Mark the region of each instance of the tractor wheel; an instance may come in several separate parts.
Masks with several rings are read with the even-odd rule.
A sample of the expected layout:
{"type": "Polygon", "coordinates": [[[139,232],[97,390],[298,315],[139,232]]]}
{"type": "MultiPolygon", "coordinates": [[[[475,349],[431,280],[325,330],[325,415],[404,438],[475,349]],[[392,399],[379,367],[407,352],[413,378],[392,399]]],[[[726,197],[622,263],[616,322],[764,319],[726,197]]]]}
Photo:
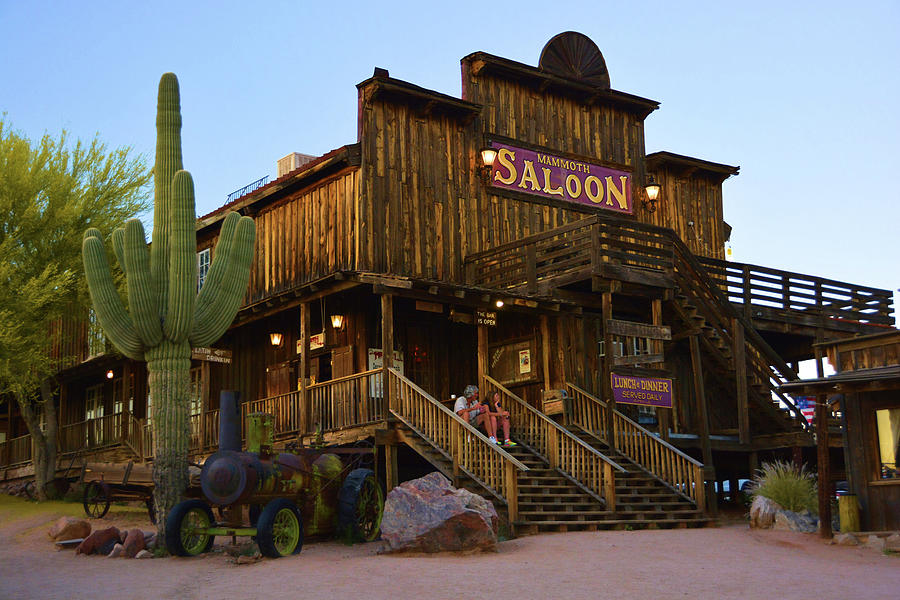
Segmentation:
{"type": "Polygon", "coordinates": [[[214,537],[201,531],[213,526],[215,522],[212,511],[203,500],[195,499],[189,499],[176,504],[170,511],[166,525],[165,539],[168,550],[178,556],[193,556],[207,552],[212,548],[214,537]]]}
{"type": "Polygon", "coordinates": [[[110,490],[106,483],[99,481],[92,481],[84,488],[83,497],[83,505],[85,512],[89,517],[96,518],[103,518],[107,513],[110,506],[110,490]]]}
{"type": "Polygon", "coordinates": [[[362,468],[353,470],[345,480],[339,494],[338,515],[338,534],[351,542],[358,541],[370,542],[378,538],[384,505],[384,500],[381,488],[372,470],[362,468]]]}
{"type": "Polygon", "coordinates": [[[303,536],[303,523],[300,511],[294,502],[283,498],[270,501],[265,505],[258,519],[256,539],[262,554],[267,557],[276,558],[298,553],[302,550],[303,536]]]}

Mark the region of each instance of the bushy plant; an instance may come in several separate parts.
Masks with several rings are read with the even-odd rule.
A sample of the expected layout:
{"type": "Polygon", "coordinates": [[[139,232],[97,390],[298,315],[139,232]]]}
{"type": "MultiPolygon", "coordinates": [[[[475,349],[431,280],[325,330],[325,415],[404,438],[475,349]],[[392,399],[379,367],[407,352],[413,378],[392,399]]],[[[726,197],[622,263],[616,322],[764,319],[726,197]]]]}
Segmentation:
{"type": "Polygon", "coordinates": [[[771,463],[763,463],[762,468],[754,475],[752,487],[750,493],[753,497],[762,496],[771,500],[788,510],[798,513],[808,509],[812,514],[817,514],[817,486],[814,476],[806,468],[805,464],[798,469],[791,462],[776,461],[771,463]]]}

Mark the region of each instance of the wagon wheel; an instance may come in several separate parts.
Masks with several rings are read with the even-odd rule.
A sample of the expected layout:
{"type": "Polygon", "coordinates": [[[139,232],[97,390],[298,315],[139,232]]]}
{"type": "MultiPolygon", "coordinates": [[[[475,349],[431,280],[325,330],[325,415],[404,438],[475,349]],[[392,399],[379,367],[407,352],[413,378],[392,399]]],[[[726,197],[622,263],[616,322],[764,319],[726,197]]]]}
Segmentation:
{"type": "Polygon", "coordinates": [[[179,556],[194,556],[210,551],[215,537],[202,531],[211,527],[214,522],[212,511],[204,501],[197,499],[191,499],[176,504],[169,513],[166,525],[165,539],[168,550],[179,556]]]}
{"type": "Polygon", "coordinates": [[[378,538],[383,511],[384,503],[382,491],[373,471],[369,469],[356,469],[348,475],[340,491],[338,511],[338,532],[351,541],[373,541],[378,538]]]}
{"type": "Polygon", "coordinates": [[[107,484],[99,481],[92,481],[85,487],[83,495],[83,505],[85,512],[89,517],[98,518],[104,517],[108,512],[110,505],[110,491],[107,484]]]}
{"type": "Polygon", "coordinates": [[[261,552],[265,557],[275,558],[298,553],[302,550],[303,536],[303,523],[301,514],[295,503],[287,499],[281,498],[270,501],[264,508],[259,516],[256,539],[261,552]]]}

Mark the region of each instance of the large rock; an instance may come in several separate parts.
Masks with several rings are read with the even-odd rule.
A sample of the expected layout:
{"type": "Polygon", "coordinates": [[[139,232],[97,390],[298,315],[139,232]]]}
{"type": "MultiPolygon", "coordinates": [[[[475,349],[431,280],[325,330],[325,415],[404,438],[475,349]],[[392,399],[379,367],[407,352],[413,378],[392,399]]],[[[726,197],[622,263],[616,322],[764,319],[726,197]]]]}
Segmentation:
{"type": "Polygon", "coordinates": [[[54,541],[68,540],[78,538],[87,538],[91,532],[91,526],[87,521],[73,517],[60,517],[48,531],[48,536],[54,541]]]}
{"type": "Polygon", "coordinates": [[[775,515],[774,524],[773,528],[777,530],[784,530],[795,531],[803,533],[813,533],[817,531],[818,525],[818,519],[806,510],[803,514],[783,509],[777,511],[775,515]]]}
{"type": "Polygon", "coordinates": [[[844,546],[855,546],[859,545],[859,541],[853,534],[849,533],[841,533],[833,537],[833,543],[844,546]]]}
{"type": "Polygon", "coordinates": [[[491,502],[467,490],[454,488],[446,477],[436,471],[422,478],[402,483],[387,495],[381,527],[382,537],[388,544],[391,551],[413,551],[430,552],[473,550],[496,550],[498,517],[491,502]]]}
{"type": "Polygon", "coordinates": [[[132,529],[127,532],[123,545],[125,558],[134,558],[138,552],[145,549],[145,534],[139,529],[132,529]]]}
{"type": "Polygon", "coordinates": [[[120,533],[116,526],[101,530],[96,530],[89,535],[76,549],[76,554],[92,554],[96,552],[107,554],[111,551],[113,546],[120,541],[120,533]]]}
{"type": "Polygon", "coordinates": [[[896,552],[900,552],[900,534],[895,533],[888,536],[885,540],[885,544],[884,549],[889,551],[896,552]]]}
{"type": "Polygon", "coordinates": [[[774,524],[776,512],[782,509],[780,505],[770,499],[757,495],[754,498],[750,508],[750,527],[764,529],[771,528],[774,524]]]}

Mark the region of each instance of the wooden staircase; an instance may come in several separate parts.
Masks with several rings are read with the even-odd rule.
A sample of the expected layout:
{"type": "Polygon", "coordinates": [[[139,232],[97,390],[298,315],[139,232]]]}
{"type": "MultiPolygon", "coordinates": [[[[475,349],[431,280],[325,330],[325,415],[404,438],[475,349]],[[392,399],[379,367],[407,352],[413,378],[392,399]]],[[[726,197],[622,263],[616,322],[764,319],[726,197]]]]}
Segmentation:
{"type": "Polygon", "coordinates": [[[669,489],[652,476],[620,454],[601,445],[594,445],[591,436],[579,437],[626,468],[624,473],[618,472],[616,478],[616,510],[608,510],[604,503],[559,471],[550,467],[547,459],[525,445],[505,449],[528,467],[528,472],[519,474],[519,519],[515,522],[517,532],[528,532],[691,527],[705,526],[712,521],[696,509],[695,505],[669,489]]]}

